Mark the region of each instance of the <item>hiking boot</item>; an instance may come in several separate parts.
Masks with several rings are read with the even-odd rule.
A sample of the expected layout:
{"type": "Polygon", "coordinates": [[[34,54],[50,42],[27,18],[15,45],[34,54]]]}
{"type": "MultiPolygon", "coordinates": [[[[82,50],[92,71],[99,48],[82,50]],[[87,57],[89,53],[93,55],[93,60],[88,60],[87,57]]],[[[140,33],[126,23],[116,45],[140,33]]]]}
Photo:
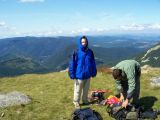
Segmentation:
{"type": "Polygon", "coordinates": [[[77,102],[73,102],[75,106],[76,109],[80,109],[80,104],[77,102]]]}
{"type": "Polygon", "coordinates": [[[91,104],[87,101],[88,102],[83,102],[82,105],[87,105],[91,104]]]}

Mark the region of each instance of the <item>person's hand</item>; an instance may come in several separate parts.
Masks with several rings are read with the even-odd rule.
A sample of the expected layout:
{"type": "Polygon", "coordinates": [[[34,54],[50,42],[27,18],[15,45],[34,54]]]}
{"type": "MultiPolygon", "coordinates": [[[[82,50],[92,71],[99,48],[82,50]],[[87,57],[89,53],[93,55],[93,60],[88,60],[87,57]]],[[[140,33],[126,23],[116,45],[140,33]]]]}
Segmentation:
{"type": "Polygon", "coordinates": [[[128,99],[127,99],[122,103],[122,107],[125,108],[127,107],[128,103],[128,99]]]}
{"type": "Polygon", "coordinates": [[[120,101],[124,101],[124,97],[122,93],[120,93],[120,101]]]}

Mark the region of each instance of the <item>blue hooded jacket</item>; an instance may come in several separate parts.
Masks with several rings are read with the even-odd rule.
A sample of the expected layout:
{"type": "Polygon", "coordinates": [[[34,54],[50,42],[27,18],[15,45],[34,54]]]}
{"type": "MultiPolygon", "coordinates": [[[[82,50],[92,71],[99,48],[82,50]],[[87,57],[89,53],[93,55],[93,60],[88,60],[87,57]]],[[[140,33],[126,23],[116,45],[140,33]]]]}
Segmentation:
{"type": "Polygon", "coordinates": [[[97,73],[96,65],[95,62],[94,55],[92,50],[88,48],[88,39],[87,41],[87,45],[85,46],[84,47],[81,43],[81,41],[82,37],[79,41],[78,46],[78,48],[76,52],[75,50],[72,56],[72,59],[70,60],[69,67],[69,75],[71,79],[78,79],[82,80],[89,79],[91,77],[95,77],[97,73]]]}

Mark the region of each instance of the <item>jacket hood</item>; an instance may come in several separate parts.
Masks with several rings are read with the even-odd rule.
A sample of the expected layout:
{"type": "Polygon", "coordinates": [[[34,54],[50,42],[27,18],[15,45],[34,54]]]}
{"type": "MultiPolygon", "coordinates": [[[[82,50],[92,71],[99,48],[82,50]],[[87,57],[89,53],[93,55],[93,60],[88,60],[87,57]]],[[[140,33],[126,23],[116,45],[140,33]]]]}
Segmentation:
{"type": "Polygon", "coordinates": [[[88,47],[88,39],[86,37],[87,45],[85,46],[83,46],[81,42],[82,38],[82,36],[78,41],[78,48],[83,51],[85,51],[88,47]]]}

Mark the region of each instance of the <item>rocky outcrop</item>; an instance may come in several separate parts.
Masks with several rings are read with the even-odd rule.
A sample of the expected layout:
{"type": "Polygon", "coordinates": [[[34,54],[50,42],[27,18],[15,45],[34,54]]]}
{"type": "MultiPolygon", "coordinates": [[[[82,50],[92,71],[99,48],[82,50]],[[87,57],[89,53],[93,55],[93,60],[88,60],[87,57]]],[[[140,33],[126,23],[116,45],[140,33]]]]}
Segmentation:
{"type": "Polygon", "coordinates": [[[0,107],[7,107],[16,105],[27,104],[32,101],[31,100],[29,97],[29,96],[26,95],[17,91],[14,91],[6,94],[4,94],[0,93],[0,107]]]}

